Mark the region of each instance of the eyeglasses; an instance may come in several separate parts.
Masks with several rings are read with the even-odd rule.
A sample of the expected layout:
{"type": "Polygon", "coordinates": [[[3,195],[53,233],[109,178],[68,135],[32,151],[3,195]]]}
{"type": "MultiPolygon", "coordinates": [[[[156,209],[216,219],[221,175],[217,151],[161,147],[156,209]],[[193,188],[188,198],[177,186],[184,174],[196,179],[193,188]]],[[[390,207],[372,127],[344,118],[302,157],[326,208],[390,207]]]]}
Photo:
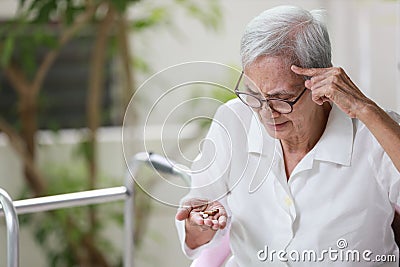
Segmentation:
{"type": "Polygon", "coordinates": [[[301,93],[294,101],[290,101],[276,98],[264,99],[262,99],[250,93],[244,92],[239,91],[238,88],[244,73],[243,70],[242,72],[237,83],[235,87],[235,93],[242,102],[247,105],[253,108],[260,108],[263,106],[263,102],[266,102],[269,108],[281,114],[288,114],[292,112],[294,104],[298,101],[307,89],[308,88],[304,88],[304,89],[301,93]]]}

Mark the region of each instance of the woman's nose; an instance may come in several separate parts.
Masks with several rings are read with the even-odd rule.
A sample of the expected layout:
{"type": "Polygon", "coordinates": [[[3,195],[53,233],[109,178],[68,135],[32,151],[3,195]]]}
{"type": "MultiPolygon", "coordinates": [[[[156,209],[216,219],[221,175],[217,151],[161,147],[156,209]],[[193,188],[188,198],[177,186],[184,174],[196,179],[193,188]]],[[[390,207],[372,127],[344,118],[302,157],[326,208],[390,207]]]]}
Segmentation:
{"type": "Polygon", "coordinates": [[[263,108],[262,108],[265,113],[266,111],[266,113],[270,118],[274,119],[280,116],[282,114],[278,112],[269,107],[270,106],[266,103],[264,103],[263,108]]]}
{"type": "Polygon", "coordinates": [[[274,119],[278,118],[280,115],[280,113],[273,110],[266,105],[262,105],[264,106],[258,111],[263,118],[274,119]]]}

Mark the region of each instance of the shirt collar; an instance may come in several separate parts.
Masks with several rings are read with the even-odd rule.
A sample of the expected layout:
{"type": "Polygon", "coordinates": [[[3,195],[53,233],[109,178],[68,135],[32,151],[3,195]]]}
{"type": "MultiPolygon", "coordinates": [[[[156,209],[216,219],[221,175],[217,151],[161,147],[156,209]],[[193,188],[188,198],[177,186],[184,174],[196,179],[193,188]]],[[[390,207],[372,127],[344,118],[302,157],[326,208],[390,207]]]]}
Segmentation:
{"type": "Polygon", "coordinates": [[[336,105],[332,105],[332,109],[330,112],[325,131],[316,145],[315,150],[315,155],[314,159],[322,161],[326,161],[335,163],[347,166],[351,166],[351,160],[353,148],[353,124],[352,119],[339,109],[336,105]]]}
{"type": "MultiPolygon", "coordinates": [[[[332,105],[325,131],[314,148],[314,159],[324,161],[331,162],[347,166],[350,166],[353,147],[353,126],[352,119],[335,106],[337,105],[332,105]]],[[[257,114],[254,111],[253,113],[247,138],[248,144],[248,153],[257,153],[265,156],[268,155],[273,151],[280,152],[279,149],[280,144],[279,141],[269,136],[259,119],[257,114]]]]}

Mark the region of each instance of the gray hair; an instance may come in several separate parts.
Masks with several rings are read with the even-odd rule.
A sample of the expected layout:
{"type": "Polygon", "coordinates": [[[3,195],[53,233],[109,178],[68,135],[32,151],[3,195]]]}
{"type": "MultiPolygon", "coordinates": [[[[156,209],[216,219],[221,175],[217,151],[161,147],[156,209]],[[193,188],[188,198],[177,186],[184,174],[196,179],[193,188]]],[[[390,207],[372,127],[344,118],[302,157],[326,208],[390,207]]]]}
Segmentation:
{"type": "Polygon", "coordinates": [[[283,56],[289,58],[292,64],[296,64],[302,67],[309,68],[313,67],[316,68],[331,67],[331,46],[327,29],[323,21],[322,11],[318,10],[308,11],[298,7],[290,6],[279,6],[263,12],[252,20],[247,26],[241,41],[241,54],[243,68],[252,63],[260,56],[283,56]]]}

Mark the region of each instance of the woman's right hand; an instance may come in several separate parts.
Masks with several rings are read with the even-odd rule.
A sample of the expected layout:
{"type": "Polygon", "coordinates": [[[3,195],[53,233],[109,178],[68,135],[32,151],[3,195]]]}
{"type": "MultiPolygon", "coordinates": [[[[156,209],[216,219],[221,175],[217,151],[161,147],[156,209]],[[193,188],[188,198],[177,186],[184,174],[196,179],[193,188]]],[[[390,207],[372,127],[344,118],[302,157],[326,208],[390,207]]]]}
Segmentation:
{"type": "Polygon", "coordinates": [[[185,242],[189,248],[194,249],[210,241],[214,237],[216,230],[223,229],[226,227],[227,219],[227,214],[225,209],[221,203],[217,201],[209,201],[204,199],[192,198],[183,202],[176,215],[176,219],[180,221],[185,220],[186,238],[185,242]],[[214,215],[203,216],[203,215],[212,211],[214,211],[214,215]]]}

